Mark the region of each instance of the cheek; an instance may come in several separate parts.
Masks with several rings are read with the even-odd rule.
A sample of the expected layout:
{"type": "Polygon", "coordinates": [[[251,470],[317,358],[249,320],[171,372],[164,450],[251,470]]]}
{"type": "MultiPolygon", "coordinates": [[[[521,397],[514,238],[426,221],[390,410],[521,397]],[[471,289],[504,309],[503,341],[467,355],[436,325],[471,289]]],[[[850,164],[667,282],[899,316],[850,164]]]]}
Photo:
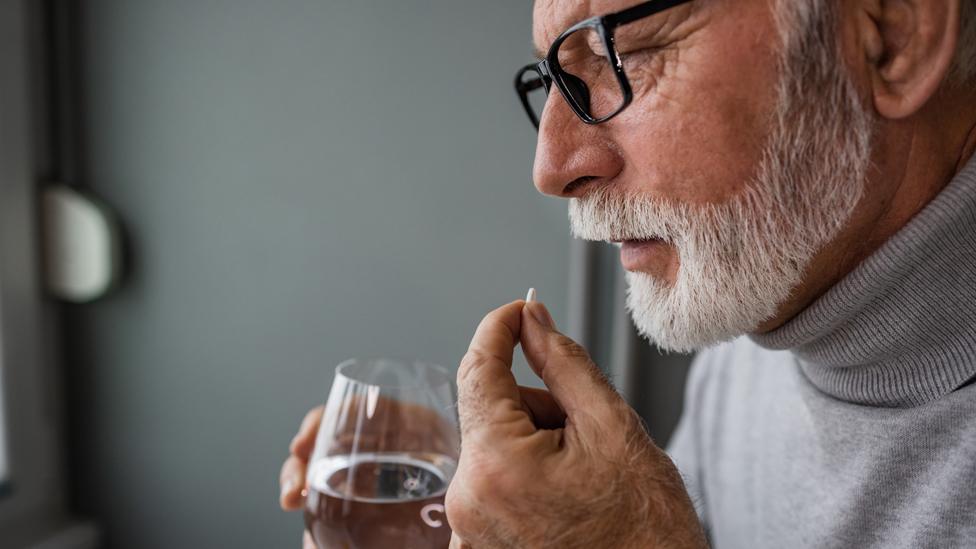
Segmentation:
{"type": "Polygon", "coordinates": [[[741,190],[755,174],[771,124],[778,80],[775,52],[771,46],[777,44],[775,35],[763,40],[746,40],[748,46],[730,47],[728,40],[721,39],[721,33],[703,29],[697,38],[661,64],[660,75],[652,79],[647,74],[638,78],[645,86],[636,90],[633,104],[611,124],[613,137],[625,158],[627,175],[623,180],[634,189],[682,202],[693,203],[723,202],[741,190]]]}

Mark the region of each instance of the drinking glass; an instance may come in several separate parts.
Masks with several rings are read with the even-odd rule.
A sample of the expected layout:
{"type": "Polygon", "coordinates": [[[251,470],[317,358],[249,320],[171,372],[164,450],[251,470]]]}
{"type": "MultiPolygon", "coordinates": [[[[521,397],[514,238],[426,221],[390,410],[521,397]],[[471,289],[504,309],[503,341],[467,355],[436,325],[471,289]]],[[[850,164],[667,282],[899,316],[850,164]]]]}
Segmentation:
{"type": "Polygon", "coordinates": [[[340,364],[337,368],[307,473],[308,481],[305,514],[306,525],[319,549],[447,549],[451,534],[444,512],[444,495],[456,469],[459,450],[459,435],[454,385],[448,371],[441,367],[421,362],[390,359],[353,360],[340,364]]]}

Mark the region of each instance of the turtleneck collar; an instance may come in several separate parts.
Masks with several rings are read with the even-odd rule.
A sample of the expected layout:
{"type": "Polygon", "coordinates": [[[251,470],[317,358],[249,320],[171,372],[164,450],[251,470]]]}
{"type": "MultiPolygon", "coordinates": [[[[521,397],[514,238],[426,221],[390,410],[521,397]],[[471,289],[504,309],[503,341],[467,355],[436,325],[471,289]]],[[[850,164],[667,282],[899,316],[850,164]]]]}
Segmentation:
{"type": "Polygon", "coordinates": [[[842,400],[865,405],[892,407],[918,406],[948,394],[976,376],[976,157],[929,203],[913,219],[831,289],[783,326],[764,334],[753,334],[748,337],[766,349],[791,349],[807,378],[822,391],[842,400]]]}

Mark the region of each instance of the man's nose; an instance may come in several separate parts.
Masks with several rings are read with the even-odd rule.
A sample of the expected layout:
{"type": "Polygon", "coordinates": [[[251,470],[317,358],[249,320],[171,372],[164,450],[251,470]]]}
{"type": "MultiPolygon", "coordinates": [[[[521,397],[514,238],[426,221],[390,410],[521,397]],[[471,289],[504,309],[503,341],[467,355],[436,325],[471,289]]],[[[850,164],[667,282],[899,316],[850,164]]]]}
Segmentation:
{"type": "Polygon", "coordinates": [[[623,169],[623,161],[606,132],[606,126],[585,124],[575,115],[558,91],[554,89],[548,98],[540,121],[533,177],[535,186],[541,193],[564,198],[580,197],[588,186],[614,178],[623,169]]]}

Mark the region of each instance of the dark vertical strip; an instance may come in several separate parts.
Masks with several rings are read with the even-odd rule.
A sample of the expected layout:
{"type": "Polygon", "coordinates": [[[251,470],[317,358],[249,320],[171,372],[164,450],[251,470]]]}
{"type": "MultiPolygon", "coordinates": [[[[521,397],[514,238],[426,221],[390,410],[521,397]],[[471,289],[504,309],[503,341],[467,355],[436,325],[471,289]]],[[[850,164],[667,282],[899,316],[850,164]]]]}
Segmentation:
{"type": "Polygon", "coordinates": [[[46,5],[45,24],[48,38],[47,71],[49,84],[46,95],[50,106],[49,124],[52,167],[50,178],[64,184],[77,185],[81,176],[81,156],[80,112],[81,98],[79,80],[80,67],[78,30],[79,16],[78,6],[74,0],[47,0],[46,5]]]}
{"type": "Polygon", "coordinates": [[[597,337],[596,321],[597,305],[597,282],[600,267],[598,243],[572,239],[570,246],[570,257],[568,317],[567,334],[593,353],[597,337]]]}
{"type": "MultiPolygon", "coordinates": [[[[43,72],[46,82],[44,92],[47,114],[45,124],[48,136],[49,163],[40,183],[59,183],[75,187],[80,186],[85,178],[82,121],[83,100],[81,78],[80,8],[76,0],[44,0],[41,20],[43,27],[45,51],[43,72]]],[[[94,488],[86,485],[85,471],[91,469],[85,466],[87,433],[84,428],[90,404],[84,395],[90,394],[91,382],[83,367],[88,361],[86,348],[82,343],[86,340],[85,324],[77,320],[80,306],[61,303],[58,307],[63,328],[59,337],[60,369],[64,382],[65,467],[67,480],[66,488],[69,512],[88,515],[87,495],[94,488]]]]}
{"type": "Polygon", "coordinates": [[[631,405],[635,405],[640,395],[637,376],[638,370],[637,358],[638,348],[641,342],[625,306],[626,300],[626,280],[622,268],[615,265],[614,274],[614,291],[613,300],[611,348],[610,353],[611,358],[610,371],[617,389],[631,405]]]}

